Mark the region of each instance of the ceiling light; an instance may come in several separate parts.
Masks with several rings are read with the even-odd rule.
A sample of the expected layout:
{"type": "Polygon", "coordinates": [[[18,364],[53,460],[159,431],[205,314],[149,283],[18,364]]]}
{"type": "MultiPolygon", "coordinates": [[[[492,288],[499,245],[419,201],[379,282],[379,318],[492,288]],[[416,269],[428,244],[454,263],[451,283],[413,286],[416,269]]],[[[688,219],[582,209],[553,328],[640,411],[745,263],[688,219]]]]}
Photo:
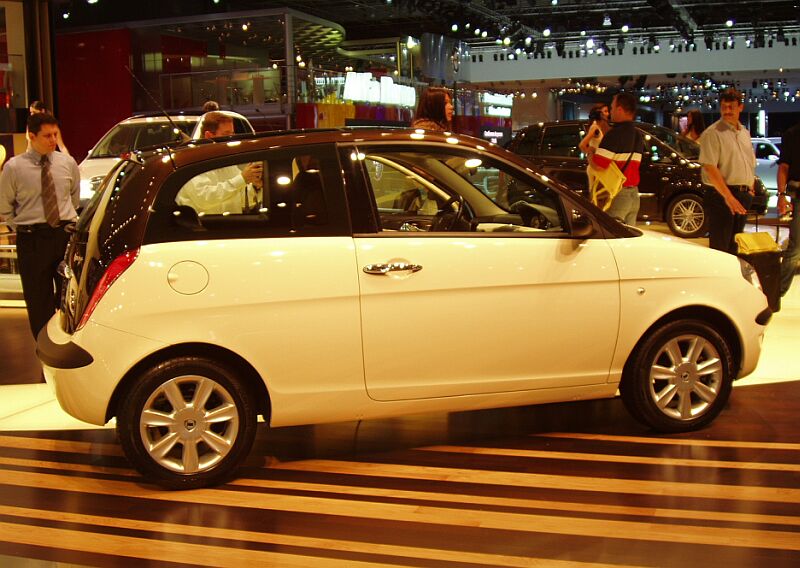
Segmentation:
{"type": "Polygon", "coordinates": [[[593,39],[591,38],[586,41],[586,48],[591,50],[592,49],[594,48],[595,43],[593,39]]]}
{"type": "Polygon", "coordinates": [[[605,13],[602,25],[605,27],[608,27],[612,25],[612,22],[610,17],[607,13],[606,15],[605,13]]]}
{"type": "Polygon", "coordinates": [[[544,37],[548,37],[551,35],[551,31],[550,28],[545,28],[542,32],[542,33],[544,37]]]}
{"type": "Polygon", "coordinates": [[[734,21],[730,19],[728,19],[725,24],[726,24],[727,27],[732,27],[734,25],[734,21]]]}
{"type": "Polygon", "coordinates": [[[458,26],[459,25],[454,23],[454,24],[451,25],[451,31],[453,32],[457,32],[459,28],[458,26]]]}
{"type": "Polygon", "coordinates": [[[624,33],[627,33],[629,30],[629,26],[626,24],[621,27],[621,31],[624,33]]]}

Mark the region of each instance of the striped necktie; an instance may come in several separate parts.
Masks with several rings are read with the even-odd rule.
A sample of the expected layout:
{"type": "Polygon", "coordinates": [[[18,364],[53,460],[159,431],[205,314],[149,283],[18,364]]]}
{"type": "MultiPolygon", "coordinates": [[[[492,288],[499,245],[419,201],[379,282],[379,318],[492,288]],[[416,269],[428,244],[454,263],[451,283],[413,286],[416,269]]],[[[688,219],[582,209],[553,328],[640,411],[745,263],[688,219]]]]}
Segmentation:
{"type": "Polygon", "coordinates": [[[53,227],[58,227],[60,220],[60,215],[58,206],[55,185],[50,170],[50,163],[47,156],[43,155],[40,163],[41,167],[41,193],[43,206],[46,220],[49,225],[53,227]]]}

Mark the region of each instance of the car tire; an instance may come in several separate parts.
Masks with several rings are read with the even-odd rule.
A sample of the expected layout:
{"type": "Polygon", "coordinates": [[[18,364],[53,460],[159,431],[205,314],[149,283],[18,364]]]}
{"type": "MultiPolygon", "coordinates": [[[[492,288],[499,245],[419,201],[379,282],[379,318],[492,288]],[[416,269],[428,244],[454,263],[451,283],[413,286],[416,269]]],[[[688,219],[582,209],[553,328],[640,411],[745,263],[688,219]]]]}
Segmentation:
{"type": "Polygon", "coordinates": [[[725,338],[707,324],[698,320],[678,320],[666,324],[654,330],[641,342],[627,363],[620,389],[623,402],[633,417],[657,431],[671,433],[690,431],[707,425],[721,412],[730,395],[734,374],[734,363],[731,350],[725,338]]]}
{"type": "Polygon", "coordinates": [[[665,217],[670,230],[677,236],[683,238],[694,238],[704,236],[707,232],[707,218],[702,197],[689,193],[685,193],[677,196],[671,200],[666,210],[665,217]]]}
{"type": "Polygon", "coordinates": [[[205,358],[193,357],[179,357],[155,365],[137,378],[125,395],[117,419],[117,433],[124,452],[135,468],[152,481],[171,489],[188,489],[217,484],[226,480],[248,455],[255,437],[257,416],[252,395],[234,372],[223,365],[205,358]]]}

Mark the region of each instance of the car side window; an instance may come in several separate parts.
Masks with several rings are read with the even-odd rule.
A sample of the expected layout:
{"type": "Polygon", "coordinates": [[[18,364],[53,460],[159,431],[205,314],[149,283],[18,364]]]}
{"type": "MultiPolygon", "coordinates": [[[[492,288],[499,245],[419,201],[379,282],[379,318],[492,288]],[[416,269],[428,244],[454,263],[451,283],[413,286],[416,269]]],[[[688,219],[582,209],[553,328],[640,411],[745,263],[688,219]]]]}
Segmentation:
{"type": "Polygon", "coordinates": [[[234,126],[234,132],[237,134],[252,133],[252,130],[249,124],[244,120],[235,116],[233,120],[234,126]]]}
{"type": "Polygon", "coordinates": [[[263,204],[263,184],[264,162],[246,162],[205,171],[194,176],[181,187],[175,199],[177,205],[190,207],[201,217],[207,215],[219,215],[242,214],[257,212],[263,204]]]}
{"type": "Polygon", "coordinates": [[[541,154],[545,156],[557,156],[577,158],[581,157],[582,153],[578,147],[581,140],[581,132],[582,130],[580,125],[555,125],[546,128],[542,139],[541,150],[541,154]]]}
{"type": "Polygon", "coordinates": [[[156,201],[152,239],[156,241],[170,240],[228,238],[251,236],[294,236],[348,234],[346,207],[341,190],[341,169],[333,149],[307,148],[295,150],[280,150],[264,155],[233,156],[208,162],[198,162],[172,175],[169,183],[165,183],[156,201]]]}
{"type": "Polygon", "coordinates": [[[755,144],[755,153],[757,159],[769,159],[769,156],[778,154],[772,146],[768,144],[759,142],[755,144]]]}
{"type": "Polygon", "coordinates": [[[440,148],[384,149],[379,147],[372,150],[366,148],[352,154],[362,163],[369,191],[375,203],[380,231],[425,232],[429,234],[458,231],[486,232],[563,231],[566,226],[560,196],[543,181],[537,181],[532,173],[530,177],[507,164],[496,163],[479,154],[466,150],[444,150],[440,148]]]}
{"type": "Polygon", "coordinates": [[[515,153],[525,156],[534,156],[539,154],[538,142],[541,131],[539,128],[532,128],[522,133],[522,137],[515,149],[515,153]]]}
{"type": "Polygon", "coordinates": [[[449,198],[447,194],[424,176],[414,170],[412,165],[395,157],[376,154],[367,155],[364,164],[384,229],[409,230],[429,230],[440,208],[449,198]]]}

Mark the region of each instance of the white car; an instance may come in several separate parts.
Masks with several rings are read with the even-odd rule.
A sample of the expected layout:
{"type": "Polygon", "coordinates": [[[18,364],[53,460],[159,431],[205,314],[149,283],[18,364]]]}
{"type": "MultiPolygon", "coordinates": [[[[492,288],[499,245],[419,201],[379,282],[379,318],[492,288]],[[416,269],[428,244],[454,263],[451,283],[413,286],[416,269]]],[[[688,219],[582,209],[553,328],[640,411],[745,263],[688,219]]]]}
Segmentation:
{"type": "MultiPolygon", "coordinates": [[[[83,203],[88,201],[106,175],[124,155],[148,147],[173,141],[180,140],[182,133],[193,139],[202,138],[201,127],[203,113],[173,114],[168,118],[163,114],[136,115],[119,122],[104,135],[89,152],[87,156],[79,165],[81,178],[80,187],[80,196],[83,203]]],[[[231,111],[220,111],[234,119],[234,133],[253,133],[254,129],[246,117],[231,111]]]]}
{"type": "Polygon", "coordinates": [[[753,267],[737,258],[680,239],[621,225],[575,193],[531,169],[526,160],[486,142],[461,135],[410,130],[334,129],[326,131],[292,131],[187,144],[120,162],[82,214],[62,268],[66,286],[61,309],[38,338],[38,354],[63,409],[80,420],[101,425],[114,418],[124,453],[141,472],[167,487],[186,488],[217,483],[229,477],[251,449],[259,414],[270,427],[368,419],[418,412],[442,412],[612,397],[619,391],[631,414],[657,431],[678,432],[705,426],[723,410],[734,380],[755,370],[770,311],[753,267]],[[263,170],[262,182],[250,186],[239,181],[244,167],[263,170]]]}
{"type": "Polygon", "coordinates": [[[767,190],[773,193],[777,191],[777,182],[778,160],[780,156],[780,150],[771,139],[763,138],[753,138],[752,142],[756,157],[757,164],[756,169],[757,176],[761,178],[767,190]]]}

